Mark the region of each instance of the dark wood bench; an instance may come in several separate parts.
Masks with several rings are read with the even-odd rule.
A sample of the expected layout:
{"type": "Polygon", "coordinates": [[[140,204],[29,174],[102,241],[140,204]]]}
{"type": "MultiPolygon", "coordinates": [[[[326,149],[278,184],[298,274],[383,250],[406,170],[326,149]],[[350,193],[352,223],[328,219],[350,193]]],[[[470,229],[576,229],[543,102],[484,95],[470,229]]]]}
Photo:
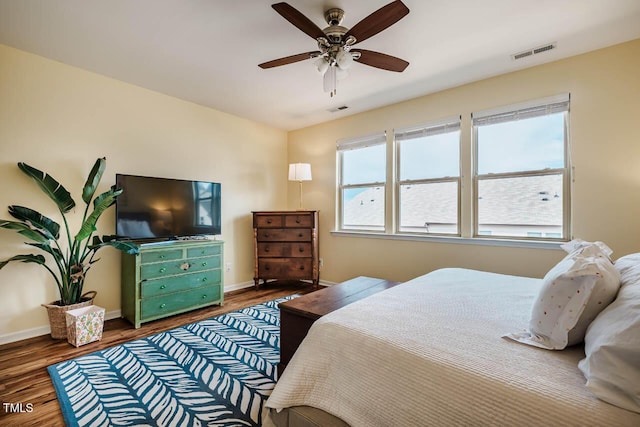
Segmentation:
{"type": "Polygon", "coordinates": [[[325,315],[349,304],[395,286],[400,283],[381,279],[361,276],[302,296],[279,304],[280,312],[280,362],[278,366],[278,376],[280,376],[312,325],[316,320],[325,315]]]}

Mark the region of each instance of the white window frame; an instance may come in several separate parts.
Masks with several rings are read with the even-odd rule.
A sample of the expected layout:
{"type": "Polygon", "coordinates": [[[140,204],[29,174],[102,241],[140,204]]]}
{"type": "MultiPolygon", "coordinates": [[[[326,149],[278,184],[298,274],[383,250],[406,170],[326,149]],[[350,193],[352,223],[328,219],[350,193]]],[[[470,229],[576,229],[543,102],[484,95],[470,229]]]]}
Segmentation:
{"type": "Polygon", "coordinates": [[[457,116],[410,127],[394,129],[394,137],[396,164],[396,172],[394,181],[395,195],[395,204],[396,219],[394,227],[397,234],[435,235],[456,237],[461,237],[461,177],[462,173],[461,160],[461,116],[457,116]],[[446,182],[455,182],[457,185],[457,200],[456,233],[439,233],[430,231],[426,228],[425,231],[400,231],[401,227],[402,210],[401,203],[401,187],[404,185],[415,185],[426,184],[443,183],[446,182]],[[449,176],[443,177],[410,180],[410,179],[401,180],[401,172],[402,168],[401,159],[401,147],[403,142],[418,138],[443,134],[452,132],[458,132],[458,175],[454,177],[449,176]]]}
{"type": "Polygon", "coordinates": [[[473,238],[484,239],[498,239],[544,241],[566,241],[571,239],[571,171],[569,126],[570,94],[563,94],[551,97],[474,113],[472,115],[473,163],[473,238]],[[562,236],[558,237],[543,236],[537,237],[490,235],[483,234],[479,229],[478,186],[480,181],[489,179],[531,177],[562,174],[563,188],[563,203],[562,236]],[[552,114],[564,112],[564,167],[560,168],[499,173],[478,174],[478,126],[485,124],[490,124],[506,122],[552,114]]]}
{"type": "Polygon", "coordinates": [[[369,135],[355,138],[339,140],[336,145],[337,149],[337,180],[338,184],[336,197],[337,215],[336,221],[339,231],[354,232],[377,233],[386,233],[387,215],[386,203],[387,197],[386,191],[387,171],[386,165],[388,161],[385,149],[385,161],[384,180],[380,182],[370,182],[354,184],[343,184],[343,178],[344,174],[343,153],[347,151],[359,149],[379,145],[387,146],[387,135],[385,131],[369,135]],[[345,190],[357,188],[375,187],[377,186],[382,187],[385,194],[385,199],[383,217],[383,229],[367,228],[356,229],[352,228],[345,228],[344,217],[343,195],[345,190]]]}

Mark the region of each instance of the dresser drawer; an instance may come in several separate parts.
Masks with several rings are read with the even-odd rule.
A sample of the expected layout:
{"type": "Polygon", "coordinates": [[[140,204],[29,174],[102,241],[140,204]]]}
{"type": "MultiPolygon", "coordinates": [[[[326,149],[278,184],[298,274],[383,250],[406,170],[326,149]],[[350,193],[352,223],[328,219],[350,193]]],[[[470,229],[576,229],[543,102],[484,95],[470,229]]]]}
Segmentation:
{"type": "Polygon", "coordinates": [[[221,269],[209,270],[199,272],[186,274],[164,278],[143,281],[141,285],[141,298],[147,298],[158,296],[170,293],[199,287],[212,285],[221,283],[221,269]]]}
{"type": "Polygon", "coordinates": [[[201,257],[206,256],[217,255],[221,254],[221,246],[213,246],[207,245],[207,246],[188,248],[187,251],[187,257],[190,258],[201,257]]]}
{"type": "Polygon", "coordinates": [[[280,228],[284,226],[284,221],[282,215],[256,215],[254,222],[254,228],[280,228]]]}
{"type": "Polygon", "coordinates": [[[309,214],[302,214],[298,215],[285,215],[285,227],[305,227],[310,228],[308,227],[313,227],[313,216],[309,214]]]}
{"type": "Polygon", "coordinates": [[[148,279],[152,279],[184,273],[192,273],[190,272],[219,268],[221,264],[220,256],[213,256],[187,260],[188,261],[183,260],[164,262],[142,265],[141,268],[141,277],[148,279]]]}
{"type": "Polygon", "coordinates": [[[162,317],[170,314],[195,308],[201,305],[209,304],[220,300],[220,286],[210,286],[202,287],[186,291],[173,293],[158,297],[145,299],[141,301],[141,320],[157,317],[162,317]]]}
{"type": "Polygon", "coordinates": [[[258,241],[271,241],[275,242],[282,241],[284,242],[289,241],[293,242],[298,241],[311,241],[311,229],[261,229],[263,230],[258,230],[257,235],[258,241]]]}
{"type": "Polygon", "coordinates": [[[308,258],[260,258],[258,261],[258,271],[259,277],[271,278],[275,279],[280,278],[299,279],[312,278],[312,259],[308,258]]]}
{"type": "Polygon", "coordinates": [[[142,264],[173,260],[180,259],[183,257],[183,251],[180,249],[165,249],[167,250],[146,251],[141,253],[141,262],[142,264]]]}
{"type": "Polygon", "coordinates": [[[262,242],[257,245],[259,257],[312,257],[312,247],[311,243],[298,243],[262,242]]]}

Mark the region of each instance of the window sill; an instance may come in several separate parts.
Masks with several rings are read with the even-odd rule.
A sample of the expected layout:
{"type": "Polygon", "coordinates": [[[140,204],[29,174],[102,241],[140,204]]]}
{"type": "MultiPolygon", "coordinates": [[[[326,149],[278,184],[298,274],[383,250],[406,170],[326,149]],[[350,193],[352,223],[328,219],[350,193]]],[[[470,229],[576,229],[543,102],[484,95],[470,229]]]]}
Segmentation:
{"type": "Polygon", "coordinates": [[[553,241],[540,241],[526,240],[504,239],[478,238],[471,238],[452,236],[427,236],[408,234],[393,234],[369,232],[347,231],[330,231],[331,235],[342,237],[351,237],[395,240],[418,241],[453,244],[507,247],[532,248],[561,250],[563,249],[559,246],[565,242],[553,241]]]}

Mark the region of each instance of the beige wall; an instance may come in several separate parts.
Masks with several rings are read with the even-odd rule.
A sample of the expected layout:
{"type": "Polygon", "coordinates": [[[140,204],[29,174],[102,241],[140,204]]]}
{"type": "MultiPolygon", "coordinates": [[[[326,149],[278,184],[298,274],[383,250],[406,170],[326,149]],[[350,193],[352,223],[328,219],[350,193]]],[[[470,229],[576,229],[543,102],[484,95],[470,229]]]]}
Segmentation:
{"type": "MultiPolygon", "coordinates": [[[[418,124],[447,117],[463,115],[462,134],[463,170],[468,171],[471,160],[470,114],[473,112],[569,92],[571,96],[570,130],[572,160],[575,167],[575,181],[573,185],[573,235],[586,240],[603,240],[614,250],[614,257],[640,251],[640,114],[640,39],[631,42],[571,58],[484,80],[408,101],[289,133],[289,162],[308,162],[312,163],[313,181],[304,183],[305,208],[320,210],[320,252],[324,262],[321,280],[337,282],[357,275],[371,275],[397,280],[406,280],[437,268],[457,266],[513,274],[540,277],[564,254],[561,250],[487,246],[347,237],[329,234],[335,227],[336,143],[338,139],[365,135],[384,130],[391,134],[393,128],[418,124]]],[[[298,207],[298,191],[294,184],[289,184],[289,208],[298,207]]],[[[463,207],[463,229],[470,230],[471,222],[469,201],[465,201],[463,207]]],[[[467,171],[463,178],[463,193],[468,194],[471,180],[467,171]]]]}
{"type": "MultiPolygon", "coordinates": [[[[23,161],[51,174],[71,192],[79,207],[71,217],[75,234],[84,206],[80,194],[87,175],[96,158],[106,155],[107,169],[99,190],[103,191],[115,183],[115,173],[121,173],[222,182],[223,199],[222,222],[226,261],[232,263],[232,271],[224,274],[226,286],[251,281],[253,274],[251,210],[286,208],[287,136],[286,132],[147,90],[0,45],[0,196],[1,218],[10,219],[5,207],[12,204],[28,206],[54,218],[59,218],[55,205],[17,168],[16,162],[23,161]]],[[[0,338],[48,325],[45,310],[39,306],[59,298],[53,281],[43,268],[33,264],[11,263],[0,271],[0,338]]],[[[101,261],[89,272],[86,289],[98,291],[96,303],[109,311],[120,310],[119,252],[107,247],[100,253],[101,261]]],[[[19,253],[37,253],[23,243],[24,239],[12,231],[0,229],[0,261],[19,253]]],[[[98,225],[99,234],[113,234],[115,210],[105,212],[98,225]]]]}

